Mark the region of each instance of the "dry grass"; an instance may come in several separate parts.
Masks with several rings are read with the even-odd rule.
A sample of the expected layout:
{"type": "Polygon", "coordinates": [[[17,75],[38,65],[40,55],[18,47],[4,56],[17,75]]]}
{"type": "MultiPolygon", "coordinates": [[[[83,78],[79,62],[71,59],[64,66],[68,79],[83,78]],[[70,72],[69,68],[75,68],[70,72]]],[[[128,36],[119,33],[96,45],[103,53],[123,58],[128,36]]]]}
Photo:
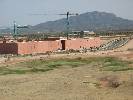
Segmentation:
{"type": "Polygon", "coordinates": [[[84,58],[79,57],[71,59],[69,58],[60,59],[44,60],[42,59],[29,61],[25,62],[23,62],[13,65],[4,66],[0,68],[0,75],[15,74],[23,74],[30,73],[45,72],[51,70],[52,70],[63,67],[64,66],[73,67],[71,68],[82,66],[89,65],[97,67],[99,70],[104,71],[120,71],[133,70],[133,66],[131,66],[133,62],[125,61],[122,60],[114,57],[96,57],[84,58]],[[100,64],[100,68],[99,66],[100,64]]]}

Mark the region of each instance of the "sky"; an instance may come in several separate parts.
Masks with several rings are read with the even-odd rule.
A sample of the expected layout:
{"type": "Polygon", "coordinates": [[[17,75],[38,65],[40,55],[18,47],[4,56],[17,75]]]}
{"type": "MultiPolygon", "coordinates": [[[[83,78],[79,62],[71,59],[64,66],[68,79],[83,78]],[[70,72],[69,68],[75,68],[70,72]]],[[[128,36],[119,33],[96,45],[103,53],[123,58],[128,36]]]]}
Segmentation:
{"type": "Polygon", "coordinates": [[[13,25],[13,21],[16,21],[17,24],[22,25],[34,25],[48,21],[51,21],[56,20],[61,18],[65,18],[67,16],[61,16],[55,14],[60,14],[65,13],[68,11],[70,11],[72,13],[77,13],[81,14],[87,12],[97,11],[114,13],[115,14],[119,17],[120,17],[133,20],[133,15],[132,11],[133,7],[133,0],[0,0],[0,28],[5,27],[9,27],[13,25]],[[46,15],[34,15],[36,14],[48,14],[46,15]]]}

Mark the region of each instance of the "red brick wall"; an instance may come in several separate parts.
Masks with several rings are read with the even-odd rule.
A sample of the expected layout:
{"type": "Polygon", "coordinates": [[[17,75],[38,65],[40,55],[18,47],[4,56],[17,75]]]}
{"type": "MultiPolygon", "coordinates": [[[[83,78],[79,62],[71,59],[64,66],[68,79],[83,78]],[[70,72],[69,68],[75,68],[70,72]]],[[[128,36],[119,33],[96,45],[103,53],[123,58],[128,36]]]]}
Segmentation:
{"type": "Polygon", "coordinates": [[[61,47],[60,42],[61,41],[31,41],[27,42],[18,42],[18,46],[19,50],[18,48],[18,54],[25,54],[40,53],[45,53],[47,51],[54,51],[61,47]]]}
{"type": "MultiPolygon", "coordinates": [[[[25,42],[9,43],[0,43],[0,53],[3,54],[26,54],[41,53],[45,53],[47,51],[54,51],[60,48],[60,49],[62,48],[61,41],[62,40],[57,40],[55,41],[33,41],[25,42]]],[[[87,48],[100,46],[102,42],[98,36],[97,38],[87,39],[79,39],[81,38],[74,40],[65,40],[65,48],[68,49],[74,49],[87,48]]]]}
{"type": "Polygon", "coordinates": [[[102,43],[102,42],[99,37],[95,37],[97,38],[83,39],[70,40],[66,40],[66,49],[77,49],[84,48],[97,47],[101,45],[102,43]]]}
{"type": "Polygon", "coordinates": [[[0,43],[0,54],[17,54],[18,50],[18,46],[17,43],[0,43]]]}

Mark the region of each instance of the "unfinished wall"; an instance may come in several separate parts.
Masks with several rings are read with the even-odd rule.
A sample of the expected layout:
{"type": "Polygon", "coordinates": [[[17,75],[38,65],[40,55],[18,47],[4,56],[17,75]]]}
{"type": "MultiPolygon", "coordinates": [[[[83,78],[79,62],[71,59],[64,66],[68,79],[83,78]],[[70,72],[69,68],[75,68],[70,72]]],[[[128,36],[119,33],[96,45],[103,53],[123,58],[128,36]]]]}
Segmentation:
{"type": "Polygon", "coordinates": [[[64,46],[65,50],[70,49],[80,49],[85,48],[96,47],[100,46],[102,42],[99,37],[95,37],[97,38],[84,39],[78,38],[80,39],[67,40],[63,40],[65,42],[61,42],[62,40],[58,40],[42,41],[34,41],[24,42],[8,43],[0,43],[0,53],[3,54],[31,54],[40,53],[44,53],[48,51],[54,51],[60,49],[62,49],[64,46]]]}
{"type": "Polygon", "coordinates": [[[18,48],[17,43],[0,43],[0,54],[17,54],[18,50],[18,48]]]}
{"type": "Polygon", "coordinates": [[[28,42],[18,42],[18,46],[19,50],[18,48],[18,54],[29,54],[40,53],[44,53],[48,51],[54,51],[61,47],[60,41],[30,41],[28,42]]]}
{"type": "Polygon", "coordinates": [[[102,43],[102,42],[99,37],[95,37],[97,38],[83,39],[78,38],[80,39],[68,40],[66,40],[65,44],[66,42],[65,46],[67,46],[64,48],[69,49],[76,49],[74,50],[78,49],[87,48],[93,47],[97,47],[101,45],[102,43]]]}

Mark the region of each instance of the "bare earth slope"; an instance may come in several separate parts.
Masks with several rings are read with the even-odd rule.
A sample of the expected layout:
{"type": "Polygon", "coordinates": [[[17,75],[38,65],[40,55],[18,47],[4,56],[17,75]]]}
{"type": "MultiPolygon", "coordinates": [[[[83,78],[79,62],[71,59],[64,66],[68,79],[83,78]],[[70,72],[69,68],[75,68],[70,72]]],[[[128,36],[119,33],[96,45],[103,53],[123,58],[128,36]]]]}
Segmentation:
{"type": "Polygon", "coordinates": [[[124,51],[129,49],[133,49],[133,39],[131,40],[124,46],[118,49],[119,50],[123,50],[124,51]]]}
{"type": "Polygon", "coordinates": [[[131,76],[133,76],[133,71],[120,72],[116,73],[108,72],[100,72],[97,70],[95,70],[89,66],[82,66],[84,67],[62,69],[58,69],[53,71],[49,71],[49,72],[39,74],[15,75],[0,76],[0,100],[132,100],[133,96],[133,86],[131,85],[127,85],[129,80],[130,80],[131,76]],[[112,88],[105,88],[107,87],[101,88],[97,88],[91,83],[95,83],[100,76],[107,75],[113,75],[119,76],[121,81],[125,81],[125,84],[124,84],[117,88],[116,89],[112,88]]]}

